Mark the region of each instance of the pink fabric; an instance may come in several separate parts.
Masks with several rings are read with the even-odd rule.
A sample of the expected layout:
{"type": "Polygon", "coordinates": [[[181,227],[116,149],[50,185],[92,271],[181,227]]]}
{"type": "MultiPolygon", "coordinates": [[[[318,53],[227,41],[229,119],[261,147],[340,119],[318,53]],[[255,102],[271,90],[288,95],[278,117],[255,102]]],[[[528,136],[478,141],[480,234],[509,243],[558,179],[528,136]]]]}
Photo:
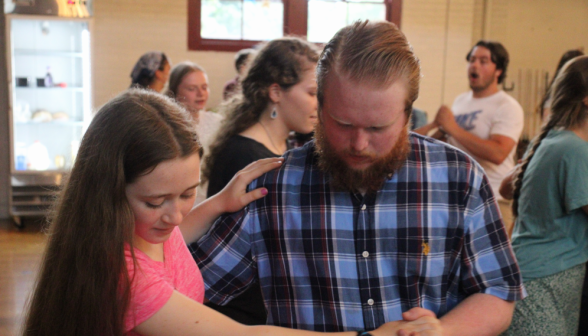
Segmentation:
{"type": "Polygon", "coordinates": [[[204,285],[202,276],[185,243],[178,227],[176,227],[167,241],[163,245],[165,262],[154,261],[138,249],[134,249],[139,271],[135,274],[130,249],[125,249],[125,256],[131,280],[135,276],[131,286],[131,297],[130,306],[125,316],[125,332],[129,335],[139,335],[131,330],[136,326],[147,320],[163,307],[175,290],[202,304],[204,297],[204,285]]]}

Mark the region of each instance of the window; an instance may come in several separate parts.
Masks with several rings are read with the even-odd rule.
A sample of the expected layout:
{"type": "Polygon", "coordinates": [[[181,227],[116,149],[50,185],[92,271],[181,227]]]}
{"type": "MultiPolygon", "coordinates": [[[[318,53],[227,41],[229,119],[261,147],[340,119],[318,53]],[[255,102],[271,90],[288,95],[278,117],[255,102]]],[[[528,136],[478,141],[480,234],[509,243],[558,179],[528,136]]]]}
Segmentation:
{"type": "Polygon", "coordinates": [[[387,20],[400,25],[400,20],[402,0],[188,0],[188,45],[190,50],[202,50],[235,51],[253,46],[261,41],[269,40],[286,35],[307,36],[310,42],[325,43],[342,27],[359,19],[382,20],[387,20]]]}

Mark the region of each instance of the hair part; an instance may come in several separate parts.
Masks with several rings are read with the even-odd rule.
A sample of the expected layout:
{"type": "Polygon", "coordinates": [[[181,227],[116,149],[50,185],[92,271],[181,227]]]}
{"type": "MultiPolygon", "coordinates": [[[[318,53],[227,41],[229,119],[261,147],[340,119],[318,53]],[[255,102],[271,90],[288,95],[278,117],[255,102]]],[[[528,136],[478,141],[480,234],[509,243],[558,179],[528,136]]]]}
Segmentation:
{"type": "Polygon", "coordinates": [[[398,80],[406,81],[408,88],[408,94],[406,98],[405,109],[406,116],[409,120],[413,103],[418,97],[420,78],[420,63],[413,51],[405,36],[395,24],[387,22],[370,22],[366,20],[357,22],[341,29],[335,35],[326,45],[320,57],[317,68],[318,96],[319,110],[322,109],[327,78],[333,73],[342,76],[356,83],[372,85],[377,88],[387,88],[398,80]]]}
{"type": "Polygon", "coordinates": [[[569,61],[564,66],[556,77],[551,92],[552,108],[552,114],[549,120],[542,128],[540,133],[531,143],[531,148],[518,167],[515,178],[513,181],[513,199],[512,208],[514,216],[518,216],[518,203],[523,182],[525,172],[538,148],[551,130],[555,128],[572,129],[584,123],[588,118],[588,107],[584,104],[584,100],[588,95],[588,56],[580,56],[569,61]]]}
{"type": "Polygon", "coordinates": [[[129,244],[133,259],[134,216],[126,196],[126,186],[151,171],[161,162],[179,157],[185,157],[198,152],[200,145],[185,110],[165,96],[144,90],[130,89],[107,103],[98,111],[83,138],[72,170],[54,207],[55,212],[51,219],[47,244],[35,288],[30,300],[25,318],[23,335],[123,335],[125,313],[129,306],[131,282],[129,278],[125,256],[125,244],[129,244]]]}
{"type": "Polygon", "coordinates": [[[262,47],[254,59],[247,75],[241,83],[242,93],[234,96],[220,107],[220,113],[226,115],[214,141],[210,147],[210,154],[205,157],[205,161],[202,167],[202,183],[206,182],[211,176],[215,158],[221,155],[228,140],[232,137],[246,130],[258,122],[261,115],[268,105],[272,103],[269,94],[269,87],[274,84],[278,84],[283,90],[287,90],[301,81],[305,72],[312,68],[318,61],[318,50],[314,45],[298,37],[283,37],[269,42],[262,47]]]}
{"type": "Polygon", "coordinates": [[[235,68],[238,73],[240,73],[241,69],[241,67],[245,64],[249,57],[250,57],[255,54],[256,50],[248,48],[247,49],[243,49],[238,51],[235,56],[235,68]]]}
{"type": "Polygon", "coordinates": [[[507,51],[504,46],[500,43],[495,41],[484,40],[480,40],[472,47],[466,56],[466,59],[469,63],[471,55],[473,51],[476,47],[483,47],[489,50],[491,55],[491,60],[496,66],[496,70],[503,70],[498,78],[498,84],[501,84],[507,76],[507,72],[509,61],[509,55],[507,51]]]}
{"type": "Polygon", "coordinates": [[[205,74],[207,72],[201,67],[195,63],[187,61],[185,61],[174,66],[170,73],[168,85],[165,91],[165,95],[172,98],[177,99],[178,88],[181,83],[186,76],[194,72],[201,72],[205,74]]]}

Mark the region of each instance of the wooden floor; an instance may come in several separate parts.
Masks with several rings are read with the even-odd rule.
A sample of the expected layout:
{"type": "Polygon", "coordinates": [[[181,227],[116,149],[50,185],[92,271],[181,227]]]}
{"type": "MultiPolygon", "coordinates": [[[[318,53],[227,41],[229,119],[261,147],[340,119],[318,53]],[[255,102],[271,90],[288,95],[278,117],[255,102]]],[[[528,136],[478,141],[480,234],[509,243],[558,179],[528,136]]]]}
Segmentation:
{"type": "Polygon", "coordinates": [[[19,332],[23,308],[33,285],[45,243],[45,236],[41,231],[43,220],[26,220],[24,229],[18,230],[9,220],[0,220],[0,336],[15,335],[19,332]]]}

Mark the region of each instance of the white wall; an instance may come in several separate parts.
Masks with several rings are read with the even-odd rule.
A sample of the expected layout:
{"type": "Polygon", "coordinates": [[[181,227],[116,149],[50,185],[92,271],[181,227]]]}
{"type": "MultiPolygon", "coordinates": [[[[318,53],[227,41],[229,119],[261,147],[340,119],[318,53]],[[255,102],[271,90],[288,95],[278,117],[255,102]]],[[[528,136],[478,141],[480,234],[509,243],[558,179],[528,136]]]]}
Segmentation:
{"type": "Polygon", "coordinates": [[[94,5],[93,45],[94,51],[93,68],[94,106],[99,107],[118,93],[130,86],[130,73],[135,63],[144,52],[152,50],[164,51],[174,64],[182,61],[189,60],[201,65],[209,74],[211,93],[209,101],[209,107],[214,107],[221,101],[223,84],[235,76],[233,53],[225,52],[201,52],[187,51],[187,0],[95,0],[94,5]]]}
{"type": "Polygon", "coordinates": [[[465,56],[471,47],[475,35],[479,30],[474,23],[477,2],[476,0],[405,0],[403,4],[402,23],[402,29],[415,51],[421,62],[422,77],[420,95],[414,106],[425,110],[429,114],[429,121],[434,117],[438,108],[442,104],[451,105],[455,96],[468,89],[465,56]]]}

